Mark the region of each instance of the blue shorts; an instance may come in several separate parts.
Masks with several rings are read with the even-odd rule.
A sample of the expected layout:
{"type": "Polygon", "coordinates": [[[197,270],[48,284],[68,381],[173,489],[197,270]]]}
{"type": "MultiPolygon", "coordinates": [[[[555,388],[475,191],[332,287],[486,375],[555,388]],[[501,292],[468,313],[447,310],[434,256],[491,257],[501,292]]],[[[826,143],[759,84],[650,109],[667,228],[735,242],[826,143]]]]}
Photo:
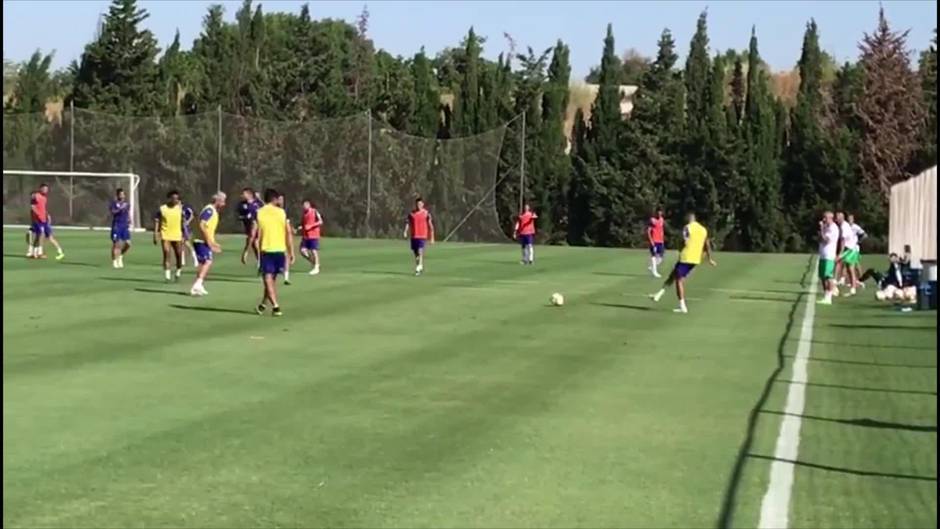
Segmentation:
{"type": "Polygon", "coordinates": [[[530,234],[525,235],[519,235],[518,240],[521,246],[528,246],[534,244],[534,235],[530,234]]]}
{"type": "Polygon", "coordinates": [[[650,246],[650,255],[655,256],[661,257],[664,255],[665,251],[664,243],[655,243],[650,246]]]}
{"type": "Polygon", "coordinates": [[[282,252],[274,252],[268,253],[262,252],[260,256],[259,268],[259,272],[264,275],[269,275],[276,276],[281,273],[283,273],[286,267],[286,255],[282,252]]]}
{"type": "Polygon", "coordinates": [[[419,252],[425,248],[426,241],[425,239],[421,239],[411,238],[411,249],[416,256],[419,252]]]}
{"type": "Polygon", "coordinates": [[[695,264],[681,262],[677,262],[674,269],[675,276],[679,279],[683,279],[689,276],[695,267],[695,264]]]}
{"type": "Polygon", "coordinates": [[[301,243],[301,248],[312,251],[315,250],[319,250],[319,239],[303,239],[301,243]]]}
{"type": "Polygon", "coordinates": [[[211,262],[213,258],[213,254],[211,249],[207,243],[200,241],[195,241],[193,244],[193,248],[196,255],[197,261],[200,264],[204,264],[208,262],[211,262]]]}
{"type": "Polygon", "coordinates": [[[51,236],[52,232],[51,226],[49,222],[32,222],[30,229],[32,233],[37,235],[41,235],[47,238],[51,236]]]}
{"type": "Polygon", "coordinates": [[[111,240],[116,243],[122,241],[127,242],[131,240],[131,236],[129,227],[119,227],[112,227],[110,234],[111,240]]]}

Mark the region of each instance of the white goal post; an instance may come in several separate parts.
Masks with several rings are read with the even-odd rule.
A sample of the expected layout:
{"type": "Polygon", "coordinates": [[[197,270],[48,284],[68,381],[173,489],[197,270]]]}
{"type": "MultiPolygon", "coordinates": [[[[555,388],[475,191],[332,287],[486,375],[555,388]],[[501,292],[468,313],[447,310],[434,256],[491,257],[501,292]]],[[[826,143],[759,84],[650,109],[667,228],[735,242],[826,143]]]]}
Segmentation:
{"type": "Polygon", "coordinates": [[[13,170],[3,169],[3,228],[27,228],[29,224],[30,195],[44,182],[50,186],[49,201],[47,207],[54,229],[81,229],[110,230],[110,213],[108,205],[118,188],[124,189],[129,205],[129,212],[132,231],[144,231],[141,222],[138,193],[140,178],[136,173],[126,173],[13,170]]]}

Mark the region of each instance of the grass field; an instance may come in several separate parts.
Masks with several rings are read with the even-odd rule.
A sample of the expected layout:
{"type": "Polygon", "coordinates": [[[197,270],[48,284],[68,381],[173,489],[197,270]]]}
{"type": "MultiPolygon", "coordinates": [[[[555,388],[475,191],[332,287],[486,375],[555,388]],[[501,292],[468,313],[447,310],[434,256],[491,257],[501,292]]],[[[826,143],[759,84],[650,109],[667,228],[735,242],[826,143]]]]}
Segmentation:
{"type": "MultiPolygon", "coordinates": [[[[106,233],[59,232],[68,256],[65,261],[26,261],[22,232],[5,232],[3,247],[3,527],[677,527],[756,526],[774,452],[811,275],[809,256],[718,254],[719,267],[698,269],[689,284],[689,315],[672,314],[673,295],[654,305],[644,296],[659,287],[645,272],[645,251],[539,247],[535,267],[521,267],[515,246],[447,244],[430,248],[425,276],[415,278],[404,241],[324,240],[322,275],[310,278],[298,262],[291,286],[280,287],[284,318],[254,315],[260,287],[250,268],[238,264],[239,237],[226,237],[205,298],[188,298],[191,269],[179,284],[163,284],[156,248],[141,234],[122,271],[110,268],[106,233]],[[548,296],[556,291],[566,295],[566,307],[548,307],[548,296]]],[[[801,440],[790,509],[792,527],[937,527],[936,312],[897,313],[868,294],[816,310],[801,440]]]]}

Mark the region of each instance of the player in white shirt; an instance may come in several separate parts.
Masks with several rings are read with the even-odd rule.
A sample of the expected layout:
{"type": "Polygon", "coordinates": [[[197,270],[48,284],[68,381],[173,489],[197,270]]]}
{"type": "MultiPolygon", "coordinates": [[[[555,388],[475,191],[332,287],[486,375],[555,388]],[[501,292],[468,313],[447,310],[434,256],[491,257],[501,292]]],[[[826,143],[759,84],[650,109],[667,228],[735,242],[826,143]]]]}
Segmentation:
{"type": "Polygon", "coordinates": [[[820,304],[831,305],[835,284],[835,266],[840,235],[839,227],[835,223],[832,211],[826,211],[819,225],[819,256],[818,273],[824,294],[823,298],[816,302],[820,304]]]}
{"type": "Polygon", "coordinates": [[[851,221],[847,221],[843,213],[839,212],[836,218],[840,231],[841,242],[842,250],[838,257],[839,266],[837,272],[840,281],[839,284],[846,284],[843,280],[843,274],[847,278],[850,289],[849,295],[855,295],[858,284],[859,244],[859,239],[851,221]]]}

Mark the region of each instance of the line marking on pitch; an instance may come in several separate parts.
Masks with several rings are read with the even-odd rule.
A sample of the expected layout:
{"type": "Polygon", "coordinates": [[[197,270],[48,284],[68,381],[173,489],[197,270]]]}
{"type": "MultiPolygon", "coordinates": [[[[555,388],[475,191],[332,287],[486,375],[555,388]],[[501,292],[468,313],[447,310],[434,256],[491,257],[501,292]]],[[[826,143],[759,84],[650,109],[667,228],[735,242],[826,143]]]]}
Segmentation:
{"type": "Polygon", "coordinates": [[[795,470],[795,463],[798,459],[801,425],[801,417],[804,411],[806,384],[808,380],[808,361],[810,356],[816,303],[816,281],[813,280],[807,293],[807,299],[802,321],[799,341],[792,369],[791,381],[788,385],[788,390],[784,416],[780,427],[770,471],[770,478],[767,491],[762,501],[758,526],[761,529],[787,529],[789,520],[789,513],[795,470]]]}

